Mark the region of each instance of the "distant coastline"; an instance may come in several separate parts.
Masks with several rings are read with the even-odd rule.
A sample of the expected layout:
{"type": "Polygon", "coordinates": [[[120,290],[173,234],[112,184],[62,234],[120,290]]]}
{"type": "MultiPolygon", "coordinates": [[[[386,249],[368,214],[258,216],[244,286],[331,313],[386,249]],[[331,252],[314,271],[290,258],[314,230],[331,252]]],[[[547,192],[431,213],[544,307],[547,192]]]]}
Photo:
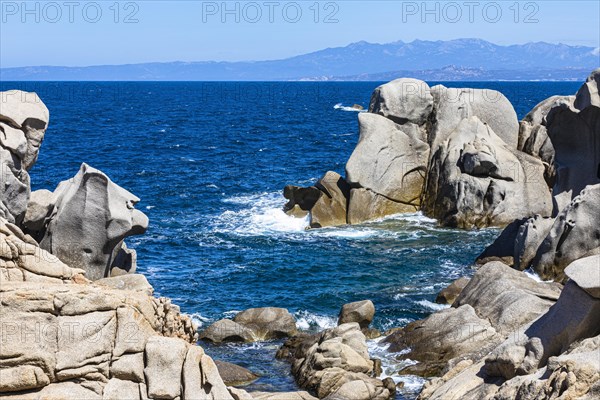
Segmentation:
{"type": "Polygon", "coordinates": [[[344,47],[330,48],[281,60],[229,62],[208,61],[194,62],[160,62],[118,65],[104,65],[79,67],[59,66],[35,66],[0,68],[0,73],[3,81],[387,81],[403,76],[432,81],[584,81],[590,70],[600,67],[600,52],[598,48],[539,42],[520,45],[502,46],[478,39],[458,39],[447,41],[430,41],[396,42],[385,44],[358,42],[344,47]]]}

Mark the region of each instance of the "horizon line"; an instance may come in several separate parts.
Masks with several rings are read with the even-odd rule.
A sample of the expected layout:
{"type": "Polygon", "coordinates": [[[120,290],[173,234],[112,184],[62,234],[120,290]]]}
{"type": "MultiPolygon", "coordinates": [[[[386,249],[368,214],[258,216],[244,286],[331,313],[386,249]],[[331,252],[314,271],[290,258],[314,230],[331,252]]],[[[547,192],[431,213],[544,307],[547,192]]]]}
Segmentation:
{"type": "Polygon", "coordinates": [[[500,47],[523,46],[531,44],[539,44],[560,45],[572,48],[586,48],[600,53],[600,42],[598,47],[579,45],[570,45],[562,42],[534,41],[530,41],[522,43],[502,44],[483,39],[472,37],[463,37],[454,39],[444,40],[440,39],[436,40],[429,40],[415,39],[409,42],[405,42],[401,39],[396,41],[380,43],[381,42],[369,42],[363,40],[349,43],[345,46],[327,47],[305,53],[297,54],[289,57],[272,59],[227,61],[221,60],[207,60],[185,61],[180,60],[164,61],[145,61],[129,63],[115,64],[92,64],[80,66],[66,65],[27,65],[7,67],[2,67],[0,62],[0,70],[32,68],[82,68],[105,67],[113,67],[132,66],[148,64],[208,64],[212,63],[217,64],[253,63],[282,61],[327,50],[336,49],[343,49],[357,44],[376,45],[387,45],[400,43],[405,44],[412,44],[416,42],[427,42],[431,43],[465,41],[471,40],[488,43],[500,47]]]}

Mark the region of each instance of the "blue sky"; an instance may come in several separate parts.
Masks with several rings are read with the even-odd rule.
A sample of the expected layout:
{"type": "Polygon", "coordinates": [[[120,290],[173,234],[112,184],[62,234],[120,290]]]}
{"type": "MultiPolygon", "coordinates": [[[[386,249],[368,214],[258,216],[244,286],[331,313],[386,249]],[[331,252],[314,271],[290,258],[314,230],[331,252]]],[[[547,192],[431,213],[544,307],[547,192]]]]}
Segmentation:
{"type": "Polygon", "coordinates": [[[66,0],[29,2],[1,0],[0,41],[0,67],[43,65],[76,66],[149,62],[222,60],[226,61],[279,59],[330,47],[342,46],[361,40],[382,43],[400,40],[444,40],[468,37],[480,38],[501,44],[511,44],[535,41],[560,42],[572,45],[600,46],[600,1],[467,1],[445,2],[397,1],[257,1],[253,2],[173,1],[70,1],[66,0]]]}

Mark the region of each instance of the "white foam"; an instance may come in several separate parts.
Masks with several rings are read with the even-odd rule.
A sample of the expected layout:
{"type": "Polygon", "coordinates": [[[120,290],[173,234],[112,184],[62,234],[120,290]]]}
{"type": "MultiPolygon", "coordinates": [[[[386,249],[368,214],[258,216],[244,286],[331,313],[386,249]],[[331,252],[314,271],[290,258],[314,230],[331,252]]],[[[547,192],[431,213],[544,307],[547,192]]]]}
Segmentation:
{"type": "Polygon", "coordinates": [[[450,308],[450,305],[444,304],[440,304],[434,303],[428,300],[419,300],[421,301],[416,301],[415,303],[420,305],[431,310],[438,311],[445,309],[450,308]]]}
{"type": "MultiPolygon", "coordinates": [[[[296,241],[308,241],[323,238],[335,238],[349,240],[361,240],[375,238],[382,238],[413,242],[425,237],[433,237],[436,231],[447,231],[447,228],[439,227],[436,220],[427,217],[419,212],[407,214],[397,214],[374,221],[359,225],[332,227],[316,229],[307,229],[309,225],[309,217],[299,218],[287,215],[282,209],[287,200],[282,196],[281,191],[234,196],[225,198],[221,202],[234,205],[219,215],[213,216],[210,222],[212,232],[224,233],[242,236],[277,236],[284,235],[288,239],[296,241]],[[385,221],[399,221],[398,224],[381,224],[385,221]]],[[[408,246],[402,246],[404,250],[414,252],[427,251],[431,248],[423,248],[408,246]]]]}
{"type": "Polygon", "coordinates": [[[389,215],[377,221],[396,220],[403,221],[412,223],[415,225],[437,225],[438,221],[435,219],[427,217],[423,213],[419,211],[414,213],[404,213],[389,215]]]}
{"type": "Polygon", "coordinates": [[[350,106],[345,106],[341,103],[336,103],[333,108],[336,109],[344,111],[355,112],[366,112],[367,110],[355,108],[350,106]]]}
{"type": "Polygon", "coordinates": [[[349,239],[360,239],[369,238],[377,235],[379,232],[375,230],[369,229],[352,228],[348,229],[344,228],[326,228],[324,229],[310,231],[312,234],[325,237],[333,237],[349,239]]]}
{"type": "Polygon", "coordinates": [[[545,281],[532,269],[530,268],[528,269],[523,271],[527,277],[531,278],[532,279],[537,282],[544,283],[549,283],[553,282],[553,280],[549,280],[545,281]]]}
{"type": "Polygon", "coordinates": [[[302,218],[298,218],[288,215],[281,209],[276,208],[274,209],[266,209],[261,213],[255,214],[250,217],[250,222],[253,226],[251,231],[258,233],[262,233],[264,230],[268,231],[283,232],[301,232],[305,230],[308,225],[308,217],[302,218]]]}
{"type": "Polygon", "coordinates": [[[311,313],[305,310],[302,310],[295,313],[296,320],[296,324],[300,330],[311,331],[320,331],[331,328],[337,326],[337,319],[331,316],[328,316],[311,313]]]}
{"type": "Polygon", "coordinates": [[[400,381],[404,384],[401,390],[403,392],[418,393],[420,391],[427,380],[421,377],[412,375],[405,375],[397,377],[392,377],[397,385],[400,381]]]}
{"type": "Polygon", "coordinates": [[[229,310],[224,312],[223,315],[224,318],[232,318],[234,317],[241,312],[243,312],[240,310],[229,310]]]}
{"type": "Polygon", "coordinates": [[[195,326],[196,330],[200,328],[210,321],[210,319],[201,315],[200,313],[189,314],[190,318],[191,316],[192,322],[195,326]]]}
{"type": "Polygon", "coordinates": [[[274,233],[294,233],[303,232],[308,225],[308,217],[302,218],[298,218],[287,215],[282,208],[285,200],[279,191],[278,193],[264,193],[249,195],[236,196],[224,199],[222,202],[243,206],[239,211],[227,210],[213,220],[215,230],[222,232],[231,232],[241,236],[260,235],[270,235],[274,233]]]}
{"type": "Polygon", "coordinates": [[[398,360],[398,356],[409,353],[411,349],[407,348],[402,350],[403,351],[393,353],[388,351],[389,345],[388,343],[382,343],[384,338],[382,337],[374,340],[368,340],[367,344],[370,356],[381,361],[382,369],[382,373],[379,377],[380,379],[384,379],[388,377],[392,378],[396,384],[403,382],[404,386],[400,391],[407,392],[416,392],[420,390],[425,380],[416,376],[408,375],[399,375],[398,371],[410,365],[416,364],[416,362],[410,359],[398,360]]]}

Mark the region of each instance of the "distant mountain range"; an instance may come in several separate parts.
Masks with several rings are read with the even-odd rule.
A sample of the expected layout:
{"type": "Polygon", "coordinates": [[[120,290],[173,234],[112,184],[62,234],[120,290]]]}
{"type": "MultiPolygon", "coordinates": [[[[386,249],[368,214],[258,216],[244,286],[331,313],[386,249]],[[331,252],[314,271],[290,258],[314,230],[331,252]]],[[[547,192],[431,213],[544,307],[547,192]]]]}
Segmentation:
{"type": "Polygon", "coordinates": [[[505,46],[498,45],[479,39],[458,39],[447,41],[424,41],[418,40],[408,43],[400,41],[384,44],[357,42],[344,47],[330,48],[281,60],[238,62],[178,62],[91,66],[87,67],[39,66],[31,67],[0,68],[0,78],[4,81],[53,81],[228,81],[294,81],[387,80],[400,76],[412,76],[423,79],[440,80],[582,80],[594,69],[600,66],[600,48],[540,42],[505,46]]]}

